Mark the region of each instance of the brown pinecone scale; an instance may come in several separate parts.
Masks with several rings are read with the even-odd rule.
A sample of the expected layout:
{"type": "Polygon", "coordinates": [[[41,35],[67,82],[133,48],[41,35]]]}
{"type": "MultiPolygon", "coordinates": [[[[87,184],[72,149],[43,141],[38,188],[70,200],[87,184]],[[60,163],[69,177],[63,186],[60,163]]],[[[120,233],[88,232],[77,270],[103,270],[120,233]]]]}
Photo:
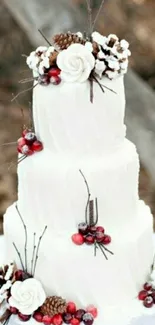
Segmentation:
{"type": "Polygon", "coordinates": [[[55,296],[50,296],[52,297],[47,297],[44,303],[41,308],[41,313],[42,311],[43,315],[47,315],[51,317],[53,317],[55,315],[60,313],[61,314],[67,311],[66,310],[67,305],[65,300],[61,297],[55,296]]]}
{"type": "Polygon", "coordinates": [[[62,50],[66,49],[72,44],[78,43],[83,44],[85,44],[85,40],[83,38],[78,36],[77,34],[71,33],[67,32],[69,33],[64,33],[58,34],[54,36],[53,40],[55,44],[56,45],[57,45],[60,50],[62,50]]]}

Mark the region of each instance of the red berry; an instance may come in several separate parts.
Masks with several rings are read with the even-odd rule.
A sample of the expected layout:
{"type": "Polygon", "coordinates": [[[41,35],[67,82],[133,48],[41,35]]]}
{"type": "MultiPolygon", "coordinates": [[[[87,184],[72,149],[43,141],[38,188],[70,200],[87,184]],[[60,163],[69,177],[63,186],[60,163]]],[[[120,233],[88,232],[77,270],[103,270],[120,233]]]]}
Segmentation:
{"type": "Polygon", "coordinates": [[[24,138],[26,142],[27,145],[31,145],[36,139],[36,135],[32,132],[27,132],[24,138]]]}
{"type": "Polygon", "coordinates": [[[92,314],[93,318],[96,318],[98,314],[98,311],[96,307],[92,305],[89,305],[86,310],[88,313],[92,314]]]}
{"type": "Polygon", "coordinates": [[[74,302],[68,302],[67,305],[67,313],[75,314],[76,310],[76,306],[74,302]]]}
{"type": "Polygon", "coordinates": [[[145,290],[141,290],[143,291],[140,291],[138,295],[138,299],[144,301],[142,300],[146,300],[144,299],[148,296],[148,292],[145,290]]]}
{"type": "Polygon", "coordinates": [[[36,321],[41,323],[43,320],[43,316],[41,312],[37,311],[33,314],[33,317],[36,321]]]}
{"type": "Polygon", "coordinates": [[[87,313],[85,313],[83,317],[83,323],[86,325],[92,325],[94,321],[94,319],[92,315],[93,314],[87,313]]]}
{"type": "Polygon", "coordinates": [[[21,147],[26,144],[25,138],[23,137],[22,137],[18,139],[17,142],[18,146],[22,146],[21,147]]]}
{"type": "Polygon", "coordinates": [[[102,243],[105,245],[109,244],[110,242],[111,244],[111,237],[108,235],[104,235],[104,237],[102,243]]]}
{"type": "Polygon", "coordinates": [[[89,228],[89,233],[94,234],[96,234],[97,228],[96,226],[92,226],[90,227],[89,228]]]}
{"type": "Polygon", "coordinates": [[[50,82],[55,85],[59,85],[61,82],[61,78],[58,76],[53,76],[50,78],[50,82]]]}
{"type": "Polygon", "coordinates": [[[80,234],[84,235],[88,234],[88,227],[87,223],[83,222],[82,222],[78,224],[78,230],[80,234]]]}
{"type": "Polygon", "coordinates": [[[143,305],[147,308],[151,308],[153,305],[154,304],[153,299],[150,295],[148,298],[147,296],[143,302],[143,305]]]}
{"type": "Polygon", "coordinates": [[[82,245],[84,242],[84,238],[82,234],[78,233],[77,234],[73,234],[71,238],[73,239],[71,240],[75,243],[74,244],[78,245],[82,245]]]}
{"type": "Polygon", "coordinates": [[[146,290],[148,291],[152,289],[152,285],[150,283],[146,282],[143,287],[145,291],[146,290]]]}
{"type": "Polygon", "coordinates": [[[43,315],[42,321],[45,325],[49,325],[52,324],[52,317],[51,317],[47,315],[45,315],[44,317],[43,315]]]}
{"type": "Polygon", "coordinates": [[[80,323],[80,321],[76,318],[72,318],[70,322],[71,325],[79,325],[80,323]]]}
{"type": "Polygon", "coordinates": [[[105,229],[101,226],[97,226],[97,231],[102,232],[104,233],[105,229]]]}
{"type": "Polygon", "coordinates": [[[52,68],[48,71],[48,75],[51,79],[51,77],[56,77],[60,75],[61,70],[60,69],[55,67],[56,68],[52,68]]]}
{"type": "Polygon", "coordinates": [[[18,315],[18,316],[20,319],[21,320],[26,322],[27,321],[31,318],[31,315],[23,315],[23,314],[19,312],[18,315]]]}
{"type": "Polygon", "coordinates": [[[90,245],[94,244],[95,240],[94,236],[90,235],[92,234],[87,234],[89,235],[86,235],[85,239],[85,243],[88,245],[90,245]]]}
{"type": "Polygon", "coordinates": [[[77,310],[75,314],[75,318],[79,320],[81,322],[85,313],[86,313],[86,311],[82,309],[78,309],[80,310],[77,310]]]}
{"type": "Polygon", "coordinates": [[[52,324],[55,325],[61,325],[63,322],[62,316],[59,314],[55,315],[54,315],[52,319],[52,324]]]}
{"type": "Polygon", "coordinates": [[[28,145],[24,145],[21,149],[21,153],[27,156],[29,156],[33,154],[33,149],[32,151],[28,145]]]}
{"type": "Polygon", "coordinates": [[[17,270],[15,273],[15,280],[18,281],[22,281],[23,277],[23,272],[24,274],[23,270],[17,270]]]}
{"type": "Polygon", "coordinates": [[[70,324],[72,318],[73,318],[71,314],[69,313],[64,313],[62,316],[64,323],[69,324],[70,324]]]}
{"type": "Polygon", "coordinates": [[[11,314],[17,314],[18,312],[17,308],[13,307],[10,306],[9,311],[10,309],[11,314]]]}
{"type": "Polygon", "coordinates": [[[104,233],[99,231],[97,231],[95,235],[96,241],[99,242],[103,242],[104,237],[104,233]]]}
{"type": "Polygon", "coordinates": [[[31,147],[32,151],[37,152],[41,151],[42,149],[43,151],[43,146],[42,142],[41,142],[37,140],[35,141],[34,141],[31,147]]]}

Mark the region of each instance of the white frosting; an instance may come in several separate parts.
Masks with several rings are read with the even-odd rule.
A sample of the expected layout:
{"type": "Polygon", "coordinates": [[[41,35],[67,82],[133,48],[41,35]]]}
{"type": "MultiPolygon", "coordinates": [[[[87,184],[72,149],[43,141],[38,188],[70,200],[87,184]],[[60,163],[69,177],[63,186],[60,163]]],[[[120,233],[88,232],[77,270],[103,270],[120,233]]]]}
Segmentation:
{"type": "Polygon", "coordinates": [[[18,171],[19,178],[18,189],[19,206],[21,213],[25,215],[26,222],[31,218],[42,225],[44,221],[52,230],[60,232],[66,231],[75,232],[79,222],[84,221],[84,213],[87,200],[87,190],[79,170],[80,168],[83,172],[89,185],[92,199],[98,198],[99,212],[99,223],[106,227],[108,232],[121,230],[129,219],[135,220],[138,204],[138,181],[139,165],[138,156],[134,145],[126,139],[120,148],[107,156],[92,156],[75,158],[70,155],[66,155],[55,154],[46,149],[41,152],[26,159],[19,164],[18,171]]]}
{"type": "Polygon", "coordinates": [[[29,278],[24,281],[25,282],[17,281],[12,285],[11,290],[11,296],[9,299],[9,305],[18,309],[22,314],[26,315],[30,315],[41,306],[44,302],[46,298],[46,296],[43,288],[40,282],[37,280],[33,278],[29,278]]]}
{"type": "Polygon", "coordinates": [[[125,135],[124,117],[125,103],[123,77],[119,77],[111,82],[108,78],[103,78],[100,83],[110,88],[116,92],[116,94],[106,89],[104,94],[99,86],[94,81],[94,96],[93,105],[90,101],[90,84],[88,81],[84,83],[61,83],[60,85],[56,86],[51,85],[47,86],[38,85],[34,88],[33,109],[35,129],[37,135],[43,142],[45,148],[49,148],[54,153],[70,154],[76,156],[86,155],[90,154],[94,156],[99,155],[100,157],[106,152],[113,152],[115,146],[121,145],[125,135]]]}
{"type": "MultiPolygon", "coordinates": [[[[116,220],[117,233],[110,229],[110,233],[112,237],[112,243],[107,247],[114,252],[114,255],[108,255],[108,262],[99,250],[95,258],[93,247],[85,245],[81,247],[74,245],[71,241],[71,231],[67,230],[60,234],[49,228],[41,243],[40,248],[38,263],[36,270],[36,277],[43,285],[48,295],[60,295],[68,300],[75,301],[79,307],[85,307],[93,303],[99,310],[99,319],[104,319],[104,310],[121,306],[123,309],[123,304],[128,304],[136,297],[143,284],[147,279],[152,261],[153,257],[153,241],[151,241],[152,231],[152,216],[148,207],[145,206],[143,202],[140,202],[137,214],[134,215],[135,219],[129,219],[120,231],[116,220]]],[[[14,205],[7,210],[4,221],[4,228],[7,241],[8,257],[14,258],[18,266],[20,266],[16,253],[12,244],[14,240],[23,257],[24,251],[24,245],[23,240],[24,234],[24,230],[14,205]]],[[[33,246],[33,232],[36,232],[38,238],[46,221],[42,219],[42,229],[37,220],[29,218],[28,227],[28,251],[29,271],[31,266],[31,261],[33,246]]],[[[28,216],[24,213],[23,217],[26,221],[28,216]]],[[[51,218],[55,217],[51,210],[51,218]]],[[[47,216],[44,213],[43,218],[47,216]]],[[[99,322],[94,324],[100,324],[99,322]]]]}
{"type": "Polygon", "coordinates": [[[66,82],[84,82],[88,79],[90,74],[94,67],[95,63],[95,59],[92,53],[92,45],[87,44],[85,46],[81,44],[72,44],[67,49],[60,52],[57,57],[57,64],[58,66],[61,70],[61,78],[66,82]]]}

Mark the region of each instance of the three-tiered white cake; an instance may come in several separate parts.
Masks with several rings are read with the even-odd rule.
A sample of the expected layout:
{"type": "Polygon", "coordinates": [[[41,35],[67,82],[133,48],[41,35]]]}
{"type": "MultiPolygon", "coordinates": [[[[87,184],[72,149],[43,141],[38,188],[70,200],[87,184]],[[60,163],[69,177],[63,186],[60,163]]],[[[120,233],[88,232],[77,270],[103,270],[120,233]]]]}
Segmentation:
{"type": "MultiPolygon", "coordinates": [[[[43,142],[44,150],[27,158],[18,165],[18,207],[28,230],[28,269],[30,273],[34,233],[39,236],[46,224],[47,231],[41,244],[38,264],[35,275],[36,279],[40,280],[48,295],[60,295],[69,300],[73,300],[81,307],[90,303],[96,305],[98,309],[98,317],[95,321],[96,325],[106,325],[118,317],[110,312],[126,308],[137,295],[148,276],[153,259],[152,226],[152,217],[149,207],[139,200],[138,191],[139,161],[135,146],[125,138],[126,130],[124,123],[125,106],[124,79],[123,75],[128,67],[124,67],[124,73],[117,67],[117,63],[123,66],[129,54],[127,42],[122,41],[122,50],[116,61],[116,48],[120,49],[121,44],[115,36],[111,34],[108,39],[94,32],[93,41],[98,44],[99,49],[94,59],[92,43],[80,44],[73,44],[59,53],[57,57],[57,68],[51,68],[55,72],[50,75],[50,84],[41,84],[48,81],[42,78],[38,81],[41,75],[47,77],[48,63],[56,52],[52,47],[48,49],[40,48],[31,54],[27,61],[36,79],[35,83],[40,82],[33,90],[33,117],[36,136],[43,142]],[[84,220],[87,192],[79,170],[80,168],[88,181],[92,199],[98,198],[99,225],[103,226],[112,239],[108,247],[115,255],[108,255],[107,261],[99,249],[94,257],[92,245],[75,246],[70,237],[77,232],[78,224],[84,220]],[[95,67],[95,78],[93,82],[93,104],[90,100],[90,82],[88,78],[93,67],[95,67]],[[123,52],[127,57],[121,58],[123,52]]],[[[18,257],[11,242],[15,242],[22,256],[24,254],[23,233],[23,227],[14,204],[8,208],[4,218],[4,229],[7,247],[8,257],[19,265],[18,257]]]]}

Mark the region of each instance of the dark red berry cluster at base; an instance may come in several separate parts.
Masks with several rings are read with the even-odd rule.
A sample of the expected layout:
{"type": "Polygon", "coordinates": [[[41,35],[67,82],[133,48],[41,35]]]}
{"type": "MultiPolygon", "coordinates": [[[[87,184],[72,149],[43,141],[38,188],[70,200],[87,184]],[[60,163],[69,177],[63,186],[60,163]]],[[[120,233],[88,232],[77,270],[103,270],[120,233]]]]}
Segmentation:
{"type": "Polygon", "coordinates": [[[90,245],[94,244],[95,242],[98,243],[102,243],[103,245],[107,245],[111,243],[111,238],[109,235],[105,234],[105,230],[103,227],[99,226],[89,226],[85,223],[80,223],[78,226],[78,233],[72,235],[72,241],[77,245],[81,245],[85,243],[85,244],[90,245]]]}
{"type": "Polygon", "coordinates": [[[43,146],[42,142],[38,141],[37,137],[36,137],[35,133],[28,129],[24,129],[22,135],[22,137],[18,139],[17,144],[17,148],[18,152],[24,155],[25,156],[29,156],[35,153],[43,150],[43,146]]]}
{"type": "Polygon", "coordinates": [[[155,306],[155,290],[150,283],[146,282],[143,287],[143,290],[140,291],[138,295],[138,299],[142,301],[143,301],[143,305],[147,308],[149,308],[153,307],[154,304],[155,306]]]}
{"type": "Polygon", "coordinates": [[[60,69],[56,67],[53,67],[51,68],[46,72],[45,73],[43,76],[41,74],[37,79],[38,83],[44,85],[49,85],[50,83],[54,85],[59,85],[61,82],[60,74],[61,70],[60,69]]]}
{"type": "MultiPolygon", "coordinates": [[[[82,309],[77,309],[75,304],[74,302],[70,302],[67,304],[67,308],[66,313],[61,314],[57,314],[52,317],[47,315],[43,315],[39,310],[35,312],[34,311],[33,317],[37,322],[42,323],[45,325],[61,325],[63,324],[80,325],[81,322],[85,325],[91,325],[94,323],[94,319],[96,318],[98,313],[96,308],[92,305],[88,306],[86,310],[82,309]]],[[[18,315],[19,319],[26,322],[27,321],[33,316],[31,315],[24,315],[19,312],[16,308],[10,307],[10,310],[11,314],[18,315]]]]}

